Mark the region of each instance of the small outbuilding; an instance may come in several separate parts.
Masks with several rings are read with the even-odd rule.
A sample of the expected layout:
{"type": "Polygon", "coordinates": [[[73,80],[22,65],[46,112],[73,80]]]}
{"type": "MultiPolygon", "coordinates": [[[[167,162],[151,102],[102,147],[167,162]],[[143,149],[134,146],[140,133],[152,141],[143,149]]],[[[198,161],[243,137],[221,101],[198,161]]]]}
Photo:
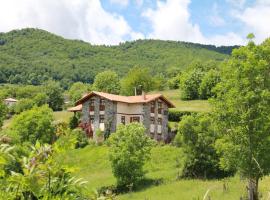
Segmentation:
{"type": "Polygon", "coordinates": [[[4,103],[9,107],[15,105],[17,102],[17,100],[13,98],[6,98],[5,100],[4,98],[4,103]]]}

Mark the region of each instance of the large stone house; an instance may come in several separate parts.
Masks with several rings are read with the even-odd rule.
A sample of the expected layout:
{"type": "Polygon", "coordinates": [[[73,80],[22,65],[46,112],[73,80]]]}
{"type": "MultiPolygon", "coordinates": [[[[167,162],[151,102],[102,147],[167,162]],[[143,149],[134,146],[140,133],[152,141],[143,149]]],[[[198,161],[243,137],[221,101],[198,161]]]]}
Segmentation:
{"type": "Polygon", "coordinates": [[[138,122],[143,124],[146,129],[146,133],[152,138],[158,140],[162,140],[166,141],[168,138],[168,108],[173,108],[174,106],[170,101],[160,94],[143,94],[139,96],[123,96],[100,92],[96,92],[94,91],[84,96],[76,102],[76,107],[71,108],[68,110],[74,112],[81,111],[81,123],[82,127],[87,128],[89,136],[91,137],[95,134],[95,130],[100,129],[101,131],[108,132],[112,133],[116,131],[117,125],[121,124],[126,124],[134,122],[138,122]]]}

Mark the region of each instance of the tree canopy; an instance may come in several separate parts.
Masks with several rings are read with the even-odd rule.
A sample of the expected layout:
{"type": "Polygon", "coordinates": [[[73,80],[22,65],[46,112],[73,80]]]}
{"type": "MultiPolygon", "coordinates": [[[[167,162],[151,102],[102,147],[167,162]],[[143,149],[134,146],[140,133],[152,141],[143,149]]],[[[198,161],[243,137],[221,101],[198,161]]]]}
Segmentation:
{"type": "Polygon", "coordinates": [[[94,80],[93,89],[101,92],[105,92],[115,94],[119,94],[120,92],[120,83],[119,78],[116,72],[109,70],[102,72],[98,74],[97,75],[94,80]]]}
{"type": "Polygon", "coordinates": [[[269,116],[270,110],[270,81],[269,77],[270,65],[270,40],[266,40],[263,44],[256,46],[251,40],[247,46],[234,51],[232,57],[228,62],[222,73],[221,82],[216,88],[217,96],[213,103],[213,112],[217,126],[220,132],[223,136],[217,144],[217,146],[222,156],[221,165],[226,168],[234,167],[245,177],[249,180],[249,199],[258,199],[258,182],[260,177],[269,174],[270,170],[270,147],[269,143],[270,133],[270,120],[269,116]]]}

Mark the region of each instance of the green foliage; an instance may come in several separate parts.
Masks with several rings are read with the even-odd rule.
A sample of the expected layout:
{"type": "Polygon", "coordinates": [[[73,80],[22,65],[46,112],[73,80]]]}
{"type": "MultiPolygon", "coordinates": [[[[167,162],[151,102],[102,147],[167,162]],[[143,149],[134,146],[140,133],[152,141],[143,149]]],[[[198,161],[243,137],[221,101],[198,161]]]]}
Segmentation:
{"type": "Polygon", "coordinates": [[[181,74],[177,74],[175,77],[171,77],[168,81],[167,84],[170,90],[171,89],[178,89],[179,87],[180,82],[181,74]]]}
{"type": "Polygon", "coordinates": [[[75,148],[82,148],[88,145],[89,143],[89,139],[86,134],[82,129],[78,128],[73,130],[72,131],[72,135],[73,133],[76,137],[76,144],[75,148]]]}
{"type": "Polygon", "coordinates": [[[120,83],[119,78],[116,72],[109,70],[102,72],[96,75],[93,86],[94,90],[102,92],[105,92],[115,94],[119,94],[120,92],[120,83]]]}
{"type": "Polygon", "coordinates": [[[77,83],[73,83],[68,91],[69,96],[71,101],[73,104],[82,97],[85,93],[89,93],[92,89],[91,85],[89,84],[85,84],[81,82],[75,82],[77,83]]]}
{"type": "Polygon", "coordinates": [[[78,116],[75,114],[70,118],[69,123],[69,127],[70,129],[74,129],[78,127],[79,123],[79,116],[78,116]]]}
{"type": "Polygon", "coordinates": [[[23,142],[29,142],[33,144],[35,144],[37,140],[38,140],[43,143],[51,143],[53,138],[54,133],[53,120],[52,110],[47,106],[44,106],[40,107],[35,107],[29,110],[25,111],[14,117],[12,121],[10,127],[12,133],[13,131],[13,135],[17,135],[18,136],[20,141],[23,142]]]}
{"type": "Polygon", "coordinates": [[[13,110],[14,108],[14,113],[18,114],[24,111],[31,109],[34,105],[34,101],[31,99],[22,99],[20,100],[15,104],[13,110]]]}
{"type": "Polygon", "coordinates": [[[184,116],[189,115],[195,114],[198,112],[187,111],[171,110],[169,110],[168,115],[168,120],[171,122],[177,122],[181,121],[184,116]]]}
{"type": "Polygon", "coordinates": [[[181,74],[180,83],[180,85],[179,85],[182,92],[181,97],[184,100],[189,100],[198,99],[199,97],[199,92],[198,92],[202,79],[204,75],[204,66],[200,63],[193,63],[190,67],[181,74]]]}
{"type": "Polygon", "coordinates": [[[182,174],[183,177],[198,178],[220,178],[229,174],[219,168],[219,158],[214,147],[215,142],[218,137],[216,132],[214,130],[211,119],[207,114],[201,114],[197,115],[184,116],[182,120],[179,124],[178,133],[175,138],[175,143],[183,147],[183,149],[185,156],[184,168],[182,174]]]}
{"type": "Polygon", "coordinates": [[[106,70],[115,70],[122,78],[132,66],[142,66],[150,68],[151,73],[156,74],[164,73],[166,69],[171,68],[183,69],[196,58],[204,62],[210,60],[221,61],[228,57],[234,47],[216,47],[212,45],[207,45],[195,44],[184,42],[179,42],[155,40],[139,40],[132,42],[126,42],[116,46],[99,46],[76,40],[67,40],[43,30],[27,28],[28,29],[16,30],[0,35],[0,83],[27,84],[38,85],[42,84],[50,79],[61,82],[62,87],[69,87],[72,83],[77,82],[92,83],[96,74],[106,70]]]}
{"type": "Polygon", "coordinates": [[[6,106],[0,98],[0,131],[3,124],[3,122],[6,117],[7,111],[7,107],[6,106]]]}
{"type": "Polygon", "coordinates": [[[134,95],[135,87],[137,91],[137,94],[141,94],[142,92],[142,90],[146,92],[151,90],[154,88],[153,83],[154,85],[153,79],[151,75],[149,70],[146,68],[135,67],[131,69],[130,70],[127,75],[121,81],[121,93],[124,95],[130,95],[130,96],[134,95]]]}
{"type": "MultiPolygon", "coordinates": [[[[19,157],[21,163],[22,171],[20,172],[11,172],[0,179],[0,191],[4,191],[6,193],[6,197],[10,197],[12,199],[63,199],[71,200],[78,199],[87,199],[82,193],[82,189],[85,182],[81,180],[71,176],[71,169],[70,169],[58,162],[56,158],[67,150],[63,149],[61,143],[60,146],[57,142],[52,146],[45,144],[44,146],[37,142],[34,146],[31,147],[31,151],[27,157],[19,157]]],[[[9,148],[5,148],[4,152],[6,153],[9,148]]],[[[0,160],[2,159],[2,151],[0,155],[0,160]]],[[[1,144],[1,151],[3,148],[1,144]]],[[[4,161],[2,164],[5,165],[4,161]]],[[[68,146],[71,147],[72,145],[68,146]]],[[[0,195],[1,198],[1,192],[0,195]]]]}
{"type": "Polygon", "coordinates": [[[145,172],[144,172],[143,168],[145,161],[149,158],[152,145],[152,141],[145,133],[145,129],[142,124],[136,123],[132,123],[127,125],[119,125],[117,129],[116,133],[112,134],[109,139],[110,143],[110,149],[109,160],[110,158],[113,173],[117,180],[117,185],[121,188],[126,188],[136,186],[140,180],[144,177],[145,172]]]}
{"type": "Polygon", "coordinates": [[[227,66],[222,73],[221,82],[216,88],[217,96],[213,103],[214,107],[213,111],[216,123],[223,137],[217,146],[222,156],[222,160],[221,164],[225,167],[235,167],[243,176],[248,178],[250,182],[249,186],[250,190],[251,198],[258,199],[258,193],[257,189],[259,178],[270,173],[270,159],[269,155],[270,151],[269,139],[270,127],[270,120],[269,116],[270,110],[270,81],[269,77],[270,63],[270,40],[266,40],[263,44],[257,46],[253,43],[249,43],[247,46],[234,51],[232,58],[228,61],[227,66]]]}
{"type": "Polygon", "coordinates": [[[211,69],[206,73],[202,79],[202,81],[199,88],[199,93],[200,99],[207,99],[214,96],[215,94],[213,90],[213,89],[220,81],[220,75],[218,71],[213,69],[211,69]]]}
{"type": "Polygon", "coordinates": [[[48,103],[49,107],[56,111],[62,110],[62,107],[64,103],[63,91],[59,83],[52,81],[48,81],[44,86],[45,92],[48,97],[48,103]]]}

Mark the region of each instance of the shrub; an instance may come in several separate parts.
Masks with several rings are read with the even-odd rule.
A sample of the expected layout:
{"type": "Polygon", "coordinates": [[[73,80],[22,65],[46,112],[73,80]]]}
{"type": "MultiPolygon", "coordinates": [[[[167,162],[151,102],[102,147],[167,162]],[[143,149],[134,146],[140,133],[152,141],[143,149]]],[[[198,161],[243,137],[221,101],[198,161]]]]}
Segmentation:
{"type": "Polygon", "coordinates": [[[181,121],[181,120],[184,116],[193,114],[197,114],[197,112],[191,111],[183,111],[173,110],[169,110],[168,116],[168,120],[172,122],[177,122],[181,121]]]}
{"type": "Polygon", "coordinates": [[[69,127],[72,129],[73,129],[77,128],[79,123],[79,119],[77,115],[73,115],[70,119],[69,123],[69,127]]]}
{"type": "Polygon", "coordinates": [[[30,110],[25,111],[14,117],[14,118],[11,123],[10,128],[11,130],[14,134],[19,136],[19,140],[22,142],[29,142],[33,144],[35,144],[37,139],[38,140],[43,143],[51,143],[54,135],[54,127],[52,123],[53,121],[53,114],[51,109],[46,105],[45,106],[39,107],[35,107],[30,110]]]}
{"type": "Polygon", "coordinates": [[[145,173],[143,168],[145,161],[149,158],[152,145],[151,139],[145,134],[145,130],[144,126],[138,123],[132,123],[127,125],[119,125],[117,129],[116,133],[112,134],[109,139],[110,145],[110,149],[109,158],[111,162],[112,168],[113,173],[117,180],[117,184],[119,188],[126,189],[137,185],[139,181],[143,178],[145,173]]]}
{"type": "Polygon", "coordinates": [[[179,124],[179,128],[178,133],[175,138],[175,141],[182,146],[185,156],[185,161],[182,176],[192,178],[221,178],[232,173],[219,169],[219,157],[214,147],[216,141],[218,137],[212,125],[212,121],[208,114],[200,114],[196,115],[185,116],[179,124]]]}
{"type": "Polygon", "coordinates": [[[201,84],[199,88],[199,94],[201,99],[207,99],[214,96],[214,91],[212,90],[220,81],[220,76],[218,71],[213,69],[212,69],[206,73],[202,80],[201,84]]]}
{"type": "Polygon", "coordinates": [[[75,145],[75,148],[82,148],[88,145],[89,144],[89,140],[87,136],[84,131],[79,128],[72,130],[72,132],[75,136],[76,134],[77,141],[75,145]]]}

